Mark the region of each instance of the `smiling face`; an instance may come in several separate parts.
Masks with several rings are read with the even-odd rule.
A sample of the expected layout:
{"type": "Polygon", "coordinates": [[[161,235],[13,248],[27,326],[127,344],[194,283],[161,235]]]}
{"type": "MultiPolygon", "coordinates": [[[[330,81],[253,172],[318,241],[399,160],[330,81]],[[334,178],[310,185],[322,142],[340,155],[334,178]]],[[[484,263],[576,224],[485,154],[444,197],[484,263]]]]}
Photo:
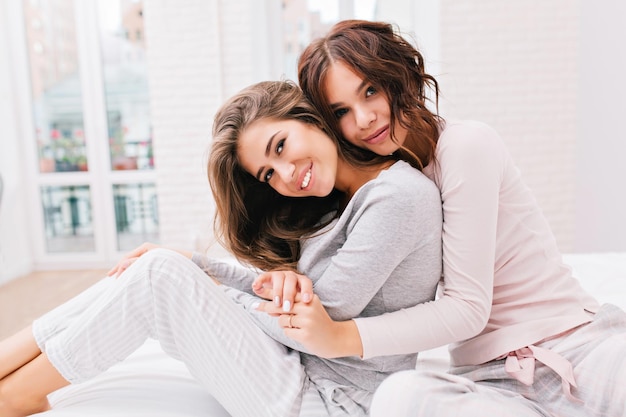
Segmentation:
{"type": "Polygon", "coordinates": [[[280,194],[288,197],[327,196],[333,190],[337,174],[338,158],[336,145],[325,133],[314,125],[295,120],[281,120],[264,118],[251,123],[239,136],[237,155],[242,167],[259,181],[266,182],[280,194]]]}
{"type": "Polygon", "coordinates": [[[336,61],[329,67],[324,84],[325,95],[337,118],[342,134],[346,140],[359,147],[368,149],[380,155],[388,155],[396,151],[405,140],[407,135],[407,130],[396,121],[394,128],[394,140],[392,140],[390,127],[391,119],[390,106],[386,96],[383,92],[377,91],[375,87],[354,72],[343,63],[336,61]]]}

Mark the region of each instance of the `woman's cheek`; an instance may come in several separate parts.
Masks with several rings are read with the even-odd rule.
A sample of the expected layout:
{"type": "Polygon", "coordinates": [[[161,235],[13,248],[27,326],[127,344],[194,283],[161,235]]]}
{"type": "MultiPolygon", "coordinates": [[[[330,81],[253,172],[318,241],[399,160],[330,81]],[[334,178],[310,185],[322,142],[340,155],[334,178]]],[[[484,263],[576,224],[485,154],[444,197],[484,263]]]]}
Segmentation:
{"type": "Polygon", "coordinates": [[[355,135],[351,133],[353,130],[345,123],[340,122],[339,126],[341,131],[342,136],[351,144],[361,148],[366,148],[365,144],[361,141],[355,138],[355,135]]]}

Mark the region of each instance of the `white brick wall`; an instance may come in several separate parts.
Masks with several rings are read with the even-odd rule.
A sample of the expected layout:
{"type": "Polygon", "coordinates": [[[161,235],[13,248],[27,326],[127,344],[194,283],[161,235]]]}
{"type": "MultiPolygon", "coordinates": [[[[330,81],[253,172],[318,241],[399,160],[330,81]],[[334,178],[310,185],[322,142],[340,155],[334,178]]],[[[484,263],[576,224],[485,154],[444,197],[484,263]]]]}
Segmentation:
{"type": "MultiPolygon", "coordinates": [[[[427,55],[443,90],[441,111],[448,118],[471,118],[488,122],[500,132],[549,221],[562,251],[625,250],[626,235],[614,232],[622,223],[617,213],[606,211],[608,206],[624,207],[626,198],[609,200],[606,196],[619,194],[610,183],[593,199],[598,202],[581,210],[581,203],[590,200],[581,190],[581,177],[594,191],[617,171],[618,159],[626,150],[618,135],[614,137],[613,157],[601,168],[606,172],[592,177],[580,173],[580,167],[588,163],[577,140],[597,149],[594,161],[599,165],[605,156],[591,133],[598,131],[593,121],[579,118],[581,103],[585,104],[584,88],[579,90],[584,73],[594,69],[594,76],[601,76],[586,57],[579,56],[581,37],[598,31],[590,27],[581,32],[581,21],[585,22],[580,3],[567,0],[513,2],[494,0],[464,2],[453,0],[420,0],[413,10],[413,27],[403,28],[434,48],[435,54],[427,55]],[[422,34],[417,24],[425,11],[440,22],[426,30],[438,29],[438,34],[422,34]],[[608,239],[607,233],[618,234],[618,239],[608,239]],[[590,225],[583,229],[581,221],[590,225]]],[[[275,14],[280,10],[279,0],[189,0],[182,3],[171,0],[150,0],[145,9],[149,60],[162,241],[175,246],[207,248],[211,240],[212,204],[205,171],[205,151],[209,145],[212,116],[220,103],[242,87],[260,79],[278,78],[271,67],[277,65],[272,54],[280,34],[275,14]]],[[[596,117],[608,114],[601,108],[620,109],[620,102],[586,103],[586,110],[597,108],[596,117]]],[[[602,85],[624,89],[624,78],[615,74],[602,85]]],[[[620,115],[603,120],[603,127],[620,122],[620,115]]],[[[602,140],[612,135],[605,128],[602,140]]],[[[596,13],[612,13],[613,7],[596,13]]],[[[385,4],[392,11],[389,0],[385,4]]]]}
{"type": "Polygon", "coordinates": [[[575,166],[577,131],[578,40],[579,4],[568,0],[556,0],[548,2],[537,0],[518,2],[491,0],[465,2],[441,0],[441,73],[439,77],[444,97],[441,107],[442,113],[449,118],[471,118],[484,121],[495,127],[504,138],[528,185],[532,188],[539,203],[552,227],[562,251],[573,250],[575,230],[575,166]]]}
{"type": "Polygon", "coordinates": [[[206,177],[205,154],[210,142],[211,120],[222,99],[222,67],[220,37],[220,1],[214,0],[181,2],[163,0],[155,0],[146,3],[145,12],[151,97],[151,107],[154,135],[154,153],[157,176],[161,242],[175,247],[192,248],[200,241],[204,244],[211,230],[212,202],[206,177]]]}
{"type": "MultiPolygon", "coordinates": [[[[496,0],[473,2],[442,0],[439,5],[441,46],[438,78],[443,89],[442,114],[452,118],[474,118],[491,124],[502,134],[553,228],[562,250],[571,250],[574,238],[574,167],[576,131],[577,35],[577,5],[568,0],[519,2],[503,2],[496,0]]],[[[255,37],[264,36],[253,16],[255,9],[250,1],[198,0],[182,3],[165,0],[154,0],[147,3],[145,10],[155,143],[155,156],[162,242],[174,246],[208,248],[212,241],[212,202],[206,178],[205,151],[209,145],[212,116],[222,101],[244,86],[261,78],[255,68],[255,37]]]]}
{"type": "Polygon", "coordinates": [[[259,69],[254,60],[257,38],[268,34],[255,32],[261,25],[254,21],[259,4],[252,5],[255,0],[228,1],[224,0],[195,0],[182,3],[170,0],[154,0],[146,3],[145,12],[148,47],[148,56],[155,148],[154,153],[157,170],[161,242],[166,245],[208,251],[214,255],[223,254],[223,250],[214,242],[212,230],[214,207],[206,175],[206,158],[211,136],[212,121],[214,114],[223,101],[242,88],[265,76],[259,74],[259,69]]]}

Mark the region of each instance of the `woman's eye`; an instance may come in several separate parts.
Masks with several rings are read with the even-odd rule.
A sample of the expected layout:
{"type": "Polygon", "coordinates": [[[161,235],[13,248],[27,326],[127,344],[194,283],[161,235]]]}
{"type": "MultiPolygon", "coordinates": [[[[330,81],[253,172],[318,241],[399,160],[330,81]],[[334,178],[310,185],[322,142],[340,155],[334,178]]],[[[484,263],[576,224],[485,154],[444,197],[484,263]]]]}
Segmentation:
{"type": "Polygon", "coordinates": [[[366,97],[367,97],[371,96],[376,93],[376,89],[372,86],[369,86],[366,90],[366,97]]]}
{"type": "Polygon", "coordinates": [[[264,182],[268,183],[273,175],[274,171],[273,169],[269,169],[265,174],[263,178],[264,182]]]}
{"type": "Polygon", "coordinates": [[[283,139],[279,141],[278,142],[275,150],[276,154],[280,155],[282,152],[284,147],[285,139],[283,139]]]}
{"type": "Polygon", "coordinates": [[[334,111],[334,114],[337,119],[341,118],[342,116],[346,114],[348,110],[346,109],[338,109],[334,111]]]}

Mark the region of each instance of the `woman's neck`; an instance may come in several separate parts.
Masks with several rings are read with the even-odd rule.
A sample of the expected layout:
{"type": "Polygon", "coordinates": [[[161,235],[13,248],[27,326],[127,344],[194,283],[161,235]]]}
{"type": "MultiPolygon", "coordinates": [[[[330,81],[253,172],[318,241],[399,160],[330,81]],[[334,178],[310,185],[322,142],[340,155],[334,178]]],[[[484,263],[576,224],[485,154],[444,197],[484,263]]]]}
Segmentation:
{"type": "Polygon", "coordinates": [[[337,171],[335,183],[335,188],[346,194],[347,200],[351,199],[358,189],[366,183],[375,178],[380,174],[380,172],[390,167],[396,161],[388,161],[377,165],[369,166],[360,166],[358,167],[350,164],[344,160],[339,158],[337,166],[337,171]]]}

